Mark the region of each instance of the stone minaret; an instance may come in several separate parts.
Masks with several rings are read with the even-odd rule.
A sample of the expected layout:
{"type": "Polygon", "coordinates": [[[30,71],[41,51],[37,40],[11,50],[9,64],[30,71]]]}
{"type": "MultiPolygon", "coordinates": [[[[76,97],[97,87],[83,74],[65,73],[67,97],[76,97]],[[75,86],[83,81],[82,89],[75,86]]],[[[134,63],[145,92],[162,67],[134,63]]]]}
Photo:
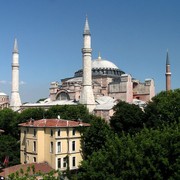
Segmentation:
{"type": "Polygon", "coordinates": [[[21,101],[19,93],[19,55],[18,50],[17,39],[15,39],[13,52],[12,55],[13,53],[12,62],[12,86],[11,97],[10,106],[12,110],[17,111],[19,110],[21,105],[21,101]]]}
{"type": "Polygon", "coordinates": [[[95,107],[95,103],[93,91],[92,86],[92,70],[91,66],[92,62],[91,53],[92,53],[91,44],[91,36],[88,21],[87,16],[86,19],[83,36],[84,42],[82,50],[83,68],[83,74],[82,85],[82,89],[80,99],[80,103],[85,105],[89,110],[89,112],[91,112],[93,111],[95,107]]]}
{"type": "Polygon", "coordinates": [[[172,90],[171,89],[171,77],[170,66],[169,55],[167,50],[166,63],[166,74],[165,72],[166,80],[166,91],[172,90]]]}

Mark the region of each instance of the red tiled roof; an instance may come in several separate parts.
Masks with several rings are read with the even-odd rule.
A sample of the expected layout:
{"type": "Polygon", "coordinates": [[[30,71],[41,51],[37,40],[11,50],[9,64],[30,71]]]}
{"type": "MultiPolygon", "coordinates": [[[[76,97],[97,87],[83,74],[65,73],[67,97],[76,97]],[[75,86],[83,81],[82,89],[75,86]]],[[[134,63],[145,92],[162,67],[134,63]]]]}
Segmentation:
{"type": "Polygon", "coordinates": [[[31,127],[73,127],[86,126],[90,126],[90,124],[77,121],[68,120],[58,119],[43,119],[39,120],[31,120],[25,123],[18,124],[20,125],[18,126],[31,127]]]}
{"type": "Polygon", "coordinates": [[[24,174],[25,174],[27,170],[28,166],[29,167],[31,168],[31,172],[30,170],[29,175],[32,175],[33,174],[31,166],[32,168],[33,164],[35,168],[35,174],[39,172],[44,173],[48,173],[54,169],[52,168],[47,164],[49,163],[45,163],[46,162],[42,163],[35,163],[25,164],[21,164],[9,167],[2,169],[2,172],[0,172],[0,176],[7,177],[9,177],[7,176],[13,173],[16,173],[18,171],[21,176],[21,173],[19,172],[21,168],[22,170],[23,168],[24,174]]]}

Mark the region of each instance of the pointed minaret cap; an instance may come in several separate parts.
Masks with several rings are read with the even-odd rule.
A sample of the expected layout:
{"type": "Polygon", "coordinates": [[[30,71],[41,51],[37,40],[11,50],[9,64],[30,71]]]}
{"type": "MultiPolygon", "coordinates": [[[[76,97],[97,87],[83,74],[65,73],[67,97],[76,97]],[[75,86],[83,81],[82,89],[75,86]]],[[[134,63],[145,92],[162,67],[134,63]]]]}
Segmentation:
{"type": "Polygon", "coordinates": [[[167,50],[166,63],[166,65],[170,65],[169,55],[168,50],[167,48],[167,50]]]}
{"type": "Polygon", "coordinates": [[[18,48],[17,39],[15,37],[14,46],[13,53],[18,53],[18,48]]]}
{"type": "Polygon", "coordinates": [[[86,14],[86,19],[85,24],[84,31],[83,35],[90,35],[90,30],[88,20],[88,18],[86,14]]]}

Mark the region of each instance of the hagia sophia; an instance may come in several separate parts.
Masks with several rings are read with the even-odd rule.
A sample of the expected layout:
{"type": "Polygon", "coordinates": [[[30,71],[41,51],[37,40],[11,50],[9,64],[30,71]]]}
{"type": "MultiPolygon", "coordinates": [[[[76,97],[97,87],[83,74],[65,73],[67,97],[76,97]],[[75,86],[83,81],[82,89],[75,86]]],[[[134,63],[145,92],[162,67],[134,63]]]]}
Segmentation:
{"type": "MultiPolygon", "coordinates": [[[[92,60],[91,35],[88,20],[86,16],[86,18],[83,36],[82,61],[83,67],[75,72],[73,76],[62,79],[61,78],[61,82],[51,82],[49,90],[49,97],[43,101],[36,103],[31,103],[21,104],[19,89],[19,66],[17,40],[15,40],[14,48],[13,52],[12,75],[12,90],[10,104],[8,95],[2,92],[0,94],[0,105],[1,109],[5,108],[10,106],[14,111],[21,111],[28,108],[34,108],[41,107],[47,109],[54,105],[72,105],[83,104],[87,107],[90,112],[99,116],[107,120],[109,120],[113,113],[113,107],[119,100],[123,101],[136,104],[142,107],[155,96],[155,87],[154,80],[149,78],[142,82],[138,80],[133,78],[130,74],[126,74],[123,70],[119,69],[114,63],[108,60],[101,57],[100,52],[97,59],[92,60]]],[[[166,90],[170,90],[170,84],[171,76],[169,59],[167,51],[166,68],[166,90]]]]}

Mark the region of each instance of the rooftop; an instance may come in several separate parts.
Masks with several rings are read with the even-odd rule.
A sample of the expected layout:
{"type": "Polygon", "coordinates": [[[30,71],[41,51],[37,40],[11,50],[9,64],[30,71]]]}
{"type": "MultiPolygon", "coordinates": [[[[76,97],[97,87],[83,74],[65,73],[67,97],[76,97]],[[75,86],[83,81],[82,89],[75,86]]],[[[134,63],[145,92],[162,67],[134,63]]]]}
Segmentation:
{"type": "Polygon", "coordinates": [[[37,103],[27,103],[22,105],[21,107],[48,107],[56,105],[74,105],[78,104],[72,101],[74,100],[61,100],[51,101],[48,97],[47,99],[41,102],[37,103]]]}
{"type": "Polygon", "coordinates": [[[90,124],[77,121],[68,120],[60,119],[42,119],[40,120],[31,120],[27,122],[19,124],[19,126],[28,127],[73,127],[86,126],[90,126],[90,124]]]}
{"type": "MultiPolygon", "coordinates": [[[[54,169],[52,168],[48,165],[48,164],[44,162],[45,163],[35,163],[25,164],[21,164],[9,167],[2,169],[2,172],[0,172],[0,176],[6,177],[11,174],[13,173],[17,173],[16,172],[21,170],[19,169],[21,169],[25,170],[23,171],[26,172],[27,168],[30,167],[34,166],[35,170],[35,173],[41,172],[42,173],[48,173],[54,169]]],[[[29,173],[30,175],[34,173],[31,170],[29,173]]]]}
{"type": "Polygon", "coordinates": [[[95,110],[108,110],[113,109],[114,105],[116,105],[116,100],[108,96],[101,96],[103,97],[98,97],[96,100],[97,104],[95,110]]]}

